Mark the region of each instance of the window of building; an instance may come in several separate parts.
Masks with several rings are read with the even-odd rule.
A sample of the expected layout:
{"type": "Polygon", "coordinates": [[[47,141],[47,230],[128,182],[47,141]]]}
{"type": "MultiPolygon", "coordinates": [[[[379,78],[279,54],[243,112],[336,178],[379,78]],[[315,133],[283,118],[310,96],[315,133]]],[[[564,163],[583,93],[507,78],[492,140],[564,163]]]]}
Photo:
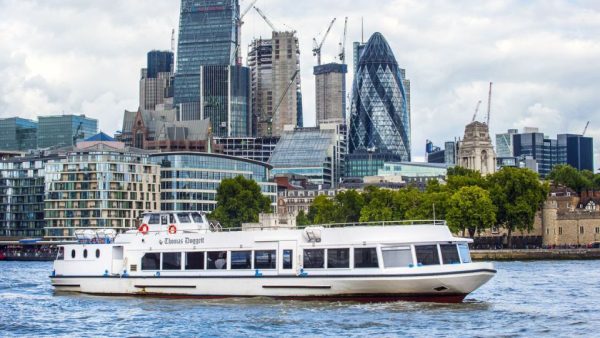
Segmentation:
{"type": "Polygon", "coordinates": [[[303,253],[303,268],[324,268],[324,249],[305,249],[303,253]]]}
{"type": "Polygon", "coordinates": [[[462,263],[470,263],[471,261],[471,259],[468,244],[459,244],[458,247],[462,263]]]}
{"type": "Polygon", "coordinates": [[[559,235],[562,235],[563,234],[563,230],[562,227],[559,227],[558,231],[559,229],[558,233],[559,231],[559,235]]]}
{"type": "Polygon", "coordinates": [[[207,268],[210,269],[226,269],[227,267],[227,252],[225,251],[213,251],[207,253],[207,268]]]}
{"type": "Polygon", "coordinates": [[[186,252],[186,256],[185,267],[186,270],[203,270],[204,268],[204,252],[186,252]]]}
{"type": "Polygon", "coordinates": [[[257,250],[255,252],[254,263],[255,269],[276,269],[277,265],[276,264],[276,250],[257,250]]]}
{"type": "Polygon", "coordinates": [[[382,249],[383,262],[385,268],[408,267],[413,264],[412,251],[408,245],[403,247],[383,248],[382,249]]]}
{"type": "Polygon", "coordinates": [[[419,246],[415,246],[415,251],[417,259],[417,263],[421,265],[439,265],[440,263],[439,257],[437,249],[437,245],[421,245],[419,246]]]}
{"type": "Polygon", "coordinates": [[[347,247],[346,249],[327,249],[327,268],[349,268],[350,264],[349,257],[350,251],[347,247]]]}
{"type": "Polygon", "coordinates": [[[584,234],[584,227],[582,226],[579,227],[579,232],[580,234],[584,234]]]}
{"type": "Polygon", "coordinates": [[[189,214],[185,213],[178,213],[177,216],[179,223],[191,223],[191,218],[190,220],[189,214]]]}
{"type": "Polygon", "coordinates": [[[378,263],[377,252],[376,248],[354,248],[354,268],[377,268],[379,267],[378,263]]]}
{"type": "Polygon", "coordinates": [[[160,253],[146,253],[142,258],[141,265],[141,269],[144,270],[159,270],[160,268],[160,253]]]}
{"type": "Polygon", "coordinates": [[[292,269],[293,267],[293,250],[283,250],[283,269],[292,269]]]}
{"type": "Polygon", "coordinates": [[[443,264],[458,264],[460,263],[460,259],[456,244],[440,244],[440,248],[442,256],[442,260],[443,264]]]}
{"type": "Polygon", "coordinates": [[[162,269],[165,270],[181,270],[181,253],[177,252],[175,253],[163,253],[162,262],[162,269]]]}
{"type": "Polygon", "coordinates": [[[252,255],[251,251],[232,251],[231,254],[231,269],[251,269],[252,255]]]}
{"type": "Polygon", "coordinates": [[[595,229],[595,233],[598,234],[600,234],[600,227],[596,227],[595,229]]]}

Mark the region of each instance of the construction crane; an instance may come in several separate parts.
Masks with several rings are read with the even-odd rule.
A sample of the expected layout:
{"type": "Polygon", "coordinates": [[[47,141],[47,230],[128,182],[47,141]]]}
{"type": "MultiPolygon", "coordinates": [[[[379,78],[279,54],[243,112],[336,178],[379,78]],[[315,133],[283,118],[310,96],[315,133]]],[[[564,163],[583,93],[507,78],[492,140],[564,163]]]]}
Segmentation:
{"type": "Polygon", "coordinates": [[[317,64],[321,66],[321,53],[322,47],[332,27],[336,20],[334,17],[322,39],[321,43],[317,42],[316,38],[313,38],[313,56],[317,56],[317,64]]]}
{"type": "Polygon", "coordinates": [[[173,27],[172,31],[171,42],[171,52],[175,53],[175,30],[173,27]]]}
{"type": "Polygon", "coordinates": [[[258,7],[254,6],[253,7],[257,12],[265,21],[270,27],[273,31],[278,31],[278,30],[274,25],[267,17],[258,7]]]}
{"type": "Polygon", "coordinates": [[[483,101],[479,100],[476,106],[476,107],[472,120],[473,123],[475,121],[482,102],[483,101]]]}
{"type": "Polygon", "coordinates": [[[241,39],[242,39],[241,35],[242,27],[244,23],[243,19],[247,13],[251,10],[258,0],[252,0],[250,4],[240,13],[240,15],[235,18],[235,22],[237,30],[237,42],[235,50],[232,56],[231,65],[235,60],[237,65],[241,65],[242,61],[239,55],[239,51],[241,50],[241,39]]]}
{"type": "Polygon", "coordinates": [[[261,121],[264,123],[265,122],[269,124],[268,131],[269,131],[269,135],[272,135],[272,117],[276,115],[288,92],[294,83],[300,71],[301,70],[296,70],[294,74],[292,76],[287,87],[281,96],[277,104],[273,110],[273,115],[269,118],[266,120],[261,121]]]}
{"type": "Polygon", "coordinates": [[[348,17],[346,17],[345,20],[344,27],[344,31],[343,35],[342,42],[340,42],[340,49],[339,58],[342,64],[346,64],[345,59],[346,42],[347,36],[347,31],[348,17]]]}
{"type": "Polygon", "coordinates": [[[587,122],[584,129],[582,133],[582,136],[585,136],[586,133],[590,123],[590,121],[587,121],[587,122]]]}
{"type": "Polygon", "coordinates": [[[489,127],[490,120],[491,104],[492,94],[492,90],[493,82],[490,82],[489,86],[488,103],[487,116],[486,123],[488,126],[489,127]]]}
{"type": "Polygon", "coordinates": [[[74,147],[77,143],[77,140],[80,139],[84,138],[85,136],[82,131],[81,133],[82,126],[82,122],[80,122],[73,136],[73,145],[74,147]]]}

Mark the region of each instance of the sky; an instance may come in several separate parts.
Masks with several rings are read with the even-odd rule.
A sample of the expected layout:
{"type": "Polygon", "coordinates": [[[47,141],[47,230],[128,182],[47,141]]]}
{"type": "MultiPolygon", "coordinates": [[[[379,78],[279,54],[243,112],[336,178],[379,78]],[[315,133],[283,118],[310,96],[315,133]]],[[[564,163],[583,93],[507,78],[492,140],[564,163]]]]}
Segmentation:
{"type": "MultiPolygon", "coordinates": [[[[485,120],[489,82],[494,82],[490,121],[491,135],[513,128],[536,127],[554,139],[558,133],[582,133],[587,121],[591,123],[586,135],[595,137],[595,164],[600,167],[600,119],[594,118],[600,114],[600,2],[591,0],[501,0],[472,1],[384,0],[258,0],[257,4],[280,30],[296,29],[300,41],[303,102],[306,126],[315,125],[315,86],[312,67],[317,63],[311,52],[313,37],[322,36],[333,16],[338,18],[323,48],[322,62],[334,62],[342,39],[344,18],[348,17],[347,59],[352,70],[352,41],[361,41],[361,18],[364,23],[364,40],[375,32],[381,32],[388,41],[398,62],[411,81],[412,145],[413,160],[423,160],[427,138],[439,145],[463,135],[465,125],[471,121],[478,99],[483,101],[478,120],[485,120]]],[[[66,113],[82,114],[99,119],[99,129],[110,134],[121,129],[123,110],[137,110],[140,69],[145,66],[147,52],[154,49],[170,49],[171,30],[178,27],[180,0],[0,0],[0,117],[17,116],[34,119],[38,116],[66,113]]],[[[242,46],[245,54],[252,37],[270,38],[270,28],[253,10],[244,19],[242,46]]],[[[352,82],[351,71],[348,75],[349,90],[352,82]]],[[[241,2],[242,9],[251,1],[241,2]]]]}

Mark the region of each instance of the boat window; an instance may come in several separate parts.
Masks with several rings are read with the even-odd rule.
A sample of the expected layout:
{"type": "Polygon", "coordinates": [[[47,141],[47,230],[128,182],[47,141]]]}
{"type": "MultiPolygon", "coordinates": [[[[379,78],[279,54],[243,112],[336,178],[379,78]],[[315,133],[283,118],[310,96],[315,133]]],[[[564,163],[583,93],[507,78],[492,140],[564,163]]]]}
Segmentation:
{"type": "Polygon", "coordinates": [[[148,224],[160,224],[160,218],[159,214],[151,214],[149,218],[148,224]]]}
{"type": "Polygon", "coordinates": [[[195,223],[203,223],[203,219],[200,213],[195,212],[191,214],[192,218],[195,223]]]}
{"type": "Polygon", "coordinates": [[[349,268],[349,254],[350,250],[348,248],[344,249],[327,249],[327,268],[349,268]]]}
{"type": "Polygon", "coordinates": [[[379,267],[378,263],[377,252],[376,248],[354,248],[354,268],[377,268],[379,267]]]}
{"type": "Polygon", "coordinates": [[[180,224],[185,223],[191,223],[191,221],[189,215],[190,214],[184,213],[178,213],[177,216],[178,219],[180,224]]]}
{"type": "Polygon", "coordinates": [[[469,263],[471,262],[471,258],[469,250],[468,244],[459,244],[458,246],[461,258],[463,263],[469,263]]]}
{"type": "Polygon", "coordinates": [[[57,255],[57,260],[64,260],[64,247],[60,247],[57,255]]]}
{"type": "Polygon", "coordinates": [[[422,245],[418,246],[415,246],[415,250],[417,259],[417,263],[420,265],[439,265],[440,263],[437,249],[437,245],[422,245]]]}
{"type": "Polygon", "coordinates": [[[203,270],[204,268],[204,252],[187,252],[186,254],[186,258],[185,269],[188,270],[203,270]]]}
{"type": "Polygon", "coordinates": [[[383,263],[385,268],[408,267],[413,264],[412,252],[410,246],[404,247],[382,248],[383,263]]]}
{"type": "Polygon", "coordinates": [[[225,251],[215,251],[211,252],[207,252],[207,268],[210,269],[226,269],[227,267],[227,252],[225,251]]]}
{"type": "Polygon", "coordinates": [[[100,258],[100,250],[98,249],[97,248],[95,254],[96,258],[100,258]]]}
{"type": "Polygon", "coordinates": [[[73,249],[72,248],[71,255],[71,256],[73,260],[76,256],[76,251],[73,249]]]}
{"type": "Polygon", "coordinates": [[[173,253],[171,252],[169,253],[163,253],[162,262],[162,269],[165,270],[181,270],[181,253],[177,252],[173,253]]]}
{"type": "Polygon", "coordinates": [[[160,268],[160,253],[146,253],[142,258],[141,265],[141,269],[144,270],[159,270],[160,268]]]}
{"type": "Polygon", "coordinates": [[[168,215],[161,215],[161,225],[167,225],[169,223],[168,220],[168,215]]]}
{"type": "Polygon", "coordinates": [[[458,247],[454,244],[440,244],[440,249],[441,251],[443,264],[459,264],[460,262],[459,254],[457,248],[458,247]]]}
{"type": "Polygon", "coordinates": [[[303,268],[324,268],[324,249],[305,249],[303,253],[303,268]]]}
{"type": "Polygon", "coordinates": [[[293,267],[293,250],[283,250],[283,269],[292,269],[293,267]]]}
{"type": "Polygon", "coordinates": [[[276,250],[257,250],[255,252],[254,263],[255,269],[276,269],[276,250]]]}
{"type": "Polygon", "coordinates": [[[250,269],[252,268],[251,263],[252,259],[251,258],[251,251],[232,251],[231,254],[231,269],[250,269]]]}
{"type": "Polygon", "coordinates": [[[84,249],[83,254],[83,258],[87,258],[88,254],[88,253],[87,249],[84,249]]]}

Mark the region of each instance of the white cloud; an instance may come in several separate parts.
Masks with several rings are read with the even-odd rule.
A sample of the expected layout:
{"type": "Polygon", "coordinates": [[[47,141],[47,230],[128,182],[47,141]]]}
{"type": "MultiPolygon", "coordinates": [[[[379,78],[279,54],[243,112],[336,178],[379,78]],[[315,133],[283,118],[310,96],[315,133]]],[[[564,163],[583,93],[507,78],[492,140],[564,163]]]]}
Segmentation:
{"type": "MultiPolygon", "coordinates": [[[[314,123],[314,91],[312,38],[322,33],[333,16],[339,18],[323,48],[323,62],[332,62],[337,54],[345,16],[349,17],[348,46],[361,37],[361,16],[364,20],[365,40],[375,31],[383,33],[411,81],[413,151],[415,158],[423,157],[425,138],[439,143],[462,135],[478,100],[483,100],[480,118],[485,114],[488,82],[494,81],[491,123],[492,133],[534,124],[550,136],[565,132],[581,132],[587,120],[591,121],[589,135],[600,137],[600,121],[594,119],[600,112],[600,98],[597,94],[600,69],[600,6],[596,1],[542,0],[533,1],[495,0],[474,2],[450,1],[386,0],[370,1],[348,0],[260,0],[257,4],[278,27],[297,29],[300,40],[305,121],[308,126],[314,123]]],[[[110,133],[119,128],[123,110],[137,108],[139,69],[144,65],[146,52],[153,49],[169,49],[171,28],[178,28],[179,0],[132,0],[110,1],[76,0],[1,0],[0,9],[0,116],[18,115],[28,117],[65,112],[84,113],[100,119],[102,129],[110,133]]],[[[252,10],[246,17],[243,32],[243,51],[254,36],[270,37],[270,28],[252,10]]],[[[347,49],[350,70],[352,68],[351,48],[347,49]]],[[[352,78],[349,73],[348,82],[350,91],[352,78]]]]}

